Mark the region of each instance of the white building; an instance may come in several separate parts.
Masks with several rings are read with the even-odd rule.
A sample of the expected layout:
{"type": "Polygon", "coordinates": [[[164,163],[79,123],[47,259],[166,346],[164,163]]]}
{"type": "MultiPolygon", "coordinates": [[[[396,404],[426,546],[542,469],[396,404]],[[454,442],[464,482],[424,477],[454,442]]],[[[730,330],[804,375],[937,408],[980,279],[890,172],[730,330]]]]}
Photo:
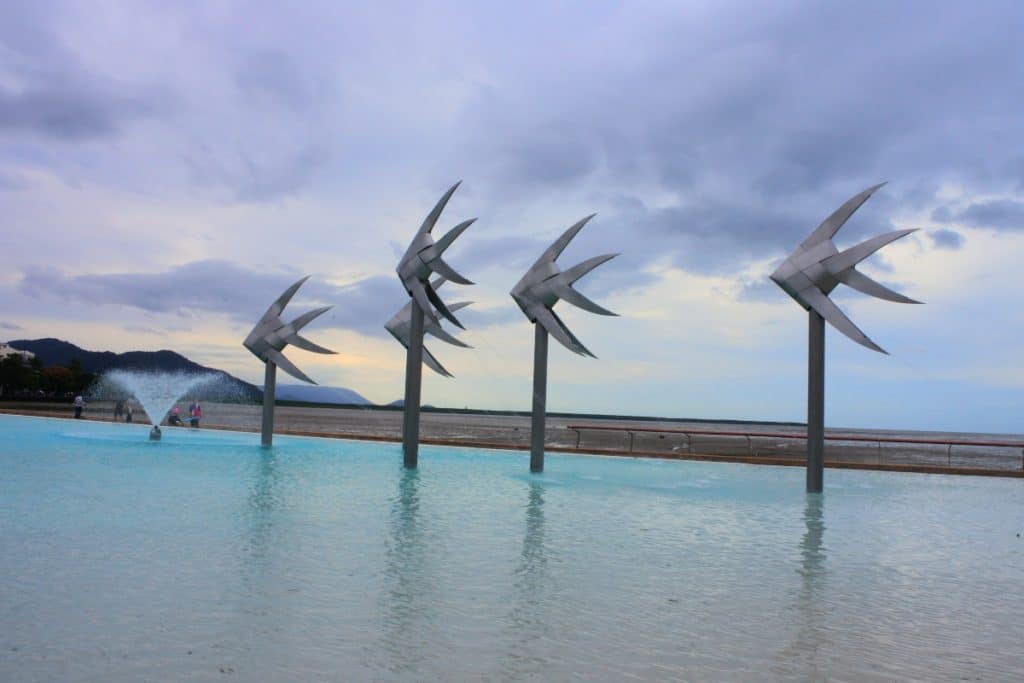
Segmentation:
{"type": "Polygon", "coordinates": [[[22,358],[22,362],[27,365],[31,362],[35,355],[34,353],[28,351],[16,349],[6,343],[0,342],[0,361],[10,355],[20,355],[22,358]]]}

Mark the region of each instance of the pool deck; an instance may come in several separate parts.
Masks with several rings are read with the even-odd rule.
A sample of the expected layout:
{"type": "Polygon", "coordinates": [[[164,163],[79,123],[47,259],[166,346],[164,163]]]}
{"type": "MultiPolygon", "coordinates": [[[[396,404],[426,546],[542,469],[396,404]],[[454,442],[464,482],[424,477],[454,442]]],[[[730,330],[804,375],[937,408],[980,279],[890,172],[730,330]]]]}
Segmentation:
{"type": "MultiPolygon", "coordinates": [[[[611,419],[575,415],[570,417],[548,416],[545,441],[547,451],[633,457],[649,457],[775,465],[804,466],[804,440],[792,437],[803,434],[802,426],[696,421],[611,419]]],[[[840,468],[1024,478],[1024,448],[1008,445],[994,448],[990,443],[1017,444],[1020,438],[977,434],[835,429],[827,431],[826,466],[840,468]]],[[[275,434],[393,442],[400,442],[402,411],[350,407],[278,406],[275,413],[275,434]]],[[[528,415],[431,411],[422,413],[420,434],[422,444],[529,451],[530,419],[528,415]]],[[[202,428],[259,432],[260,406],[206,403],[202,428]]],[[[66,418],[72,415],[72,407],[59,404],[12,404],[0,404],[0,413],[66,418]]],[[[82,419],[112,422],[112,406],[95,402],[87,407],[82,419]]]]}

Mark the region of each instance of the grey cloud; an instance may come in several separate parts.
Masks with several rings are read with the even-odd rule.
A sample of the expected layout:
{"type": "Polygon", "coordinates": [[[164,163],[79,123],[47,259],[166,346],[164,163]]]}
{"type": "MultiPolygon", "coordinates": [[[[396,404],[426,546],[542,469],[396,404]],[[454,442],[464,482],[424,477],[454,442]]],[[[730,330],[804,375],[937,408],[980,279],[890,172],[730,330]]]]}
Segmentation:
{"type": "Polygon", "coordinates": [[[545,110],[524,109],[514,92],[497,91],[491,88],[480,88],[465,114],[467,129],[459,141],[467,155],[475,160],[474,164],[483,175],[481,179],[490,184],[492,190],[507,196],[520,196],[525,193],[552,190],[579,180],[595,169],[600,159],[601,150],[594,122],[582,126],[573,120],[572,111],[562,111],[554,118],[545,110]]]}
{"type": "Polygon", "coordinates": [[[957,250],[963,246],[964,240],[963,236],[955,231],[947,229],[942,229],[929,232],[929,235],[935,247],[940,249],[957,250]]]}
{"type": "Polygon", "coordinates": [[[157,336],[160,336],[166,333],[166,331],[160,331],[149,327],[138,325],[125,325],[122,329],[127,332],[157,336]]]}
{"type": "MultiPolygon", "coordinates": [[[[203,312],[225,314],[243,323],[254,323],[276,297],[295,280],[294,274],[253,270],[228,261],[207,260],[189,263],[161,273],[134,273],[67,276],[54,268],[32,267],[25,269],[18,287],[23,294],[35,297],[51,296],[96,305],[128,306],[152,313],[176,314],[185,319],[199,317],[203,312]]],[[[403,305],[406,299],[397,278],[372,276],[350,284],[336,286],[319,277],[311,278],[300,291],[292,305],[300,312],[304,305],[334,305],[333,309],[318,320],[316,325],[347,329],[383,337],[383,325],[394,310],[403,305]]]]}
{"type": "Polygon", "coordinates": [[[22,134],[32,133],[40,137],[66,142],[76,142],[116,135],[125,124],[137,119],[153,116],[171,109],[173,98],[166,89],[150,85],[129,84],[86,69],[75,55],[68,51],[50,26],[49,8],[26,3],[15,3],[6,7],[0,34],[0,52],[4,57],[2,75],[9,75],[0,91],[0,133],[22,134]]]}
{"type": "Polygon", "coordinates": [[[965,209],[956,213],[955,217],[958,222],[975,227],[990,228],[1000,230],[1024,230],[1024,202],[1009,200],[989,200],[971,204],[965,209]]]}
{"type": "Polygon", "coordinates": [[[742,301],[763,302],[775,302],[784,301],[787,295],[773,282],[769,278],[767,271],[763,277],[743,282],[737,298],[742,301]]]}
{"type": "Polygon", "coordinates": [[[504,160],[500,175],[531,186],[552,186],[580,179],[594,169],[598,161],[596,147],[576,132],[575,126],[550,124],[526,131],[518,138],[502,138],[494,156],[504,160]]]}
{"type": "Polygon", "coordinates": [[[498,237],[467,240],[465,245],[459,245],[459,251],[451,260],[472,265],[467,267],[482,269],[492,266],[525,271],[540,254],[547,245],[539,240],[511,235],[498,237]]]}
{"type": "Polygon", "coordinates": [[[886,224],[897,209],[907,206],[931,208],[944,181],[958,181],[974,189],[1007,183],[1007,157],[1020,154],[999,141],[1024,137],[1017,93],[1004,84],[1016,81],[1016,35],[1007,28],[1024,18],[1024,6],[1006,2],[976,7],[946,5],[942,13],[915,3],[852,5],[798,2],[758,12],[741,12],[723,5],[698,26],[687,13],[670,14],[658,31],[629,24],[635,15],[623,14],[622,34],[651,38],[642,47],[633,42],[628,59],[603,59],[597,53],[617,54],[614,45],[603,44],[562,71],[483,92],[465,111],[467,156],[481,157],[494,204],[598,182],[607,187],[648,187],[654,196],[675,195],[678,207],[621,208],[623,218],[643,231],[637,236],[653,255],[673,254],[681,267],[726,272],[756,257],[788,250],[847,197],[878,181],[892,182],[859,212],[842,236],[853,240],[886,224]],[[836,49],[838,44],[872,46],[868,49],[836,49]]]}
{"type": "Polygon", "coordinates": [[[1013,158],[1007,161],[1004,172],[1016,181],[1016,190],[1024,190],[1024,155],[1013,158]]]}
{"type": "Polygon", "coordinates": [[[65,141],[78,141],[115,135],[124,123],[130,120],[154,114],[158,110],[155,97],[115,94],[101,91],[93,85],[78,83],[59,83],[29,89],[20,92],[0,91],[0,132],[32,132],[43,136],[65,141]]]}
{"type": "Polygon", "coordinates": [[[0,321],[0,329],[15,331],[23,330],[24,328],[16,324],[3,321],[0,321]]]}
{"type": "Polygon", "coordinates": [[[350,284],[338,287],[323,283],[317,283],[310,291],[321,300],[335,305],[333,309],[322,317],[333,326],[357,331],[372,336],[386,336],[383,325],[397,310],[407,302],[408,297],[396,276],[372,276],[350,284]]]}
{"type": "MultiPolygon", "coordinates": [[[[471,332],[495,325],[499,325],[518,320],[526,321],[520,310],[514,304],[510,297],[506,305],[484,308],[474,305],[458,311],[458,318],[465,325],[467,330],[471,332]]],[[[459,295],[446,296],[445,300],[449,303],[453,303],[457,301],[472,301],[472,294],[462,294],[460,291],[459,295]]],[[[468,338],[466,343],[472,343],[468,338]]]]}
{"type": "Polygon", "coordinates": [[[0,168],[0,191],[18,191],[26,188],[30,185],[27,180],[19,174],[7,172],[0,168]]]}
{"type": "Polygon", "coordinates": [[[200,145],[192,152],[181,156],[195,185],[204,188],[215,187],[229,190],[234,199],[254,202],[269,201],[296,194],[310,185],[319,170],[326,165],[330,157],[327,148],[313,142],[297,149],[258,159],[243,150],[227,156],[205,145],[200,145]]]}
{"type": "Polygon", "coordinates": [[[400,260],[404,254],[407,247],[402,245],[398,242],[394,240],[388,240],[387,244],[392,254],[396,261],[400,260]]]}
{"type": "MultiPolygon", "coordinates": [[[[994,0],[981,6],[945,4],[940,13],[927,3],[820,3],[801,1],[751,8],[743,4],[714,3],[697,15],[688,11],[640,12],[614,5],[539,13],[529,5],[512,11],[489,7],[464,10],[481,31],[454,55],[436,56],[461,29],[440,8],[430,14],[437,41],[409,47],[409,63],[374,44],[395,22],[388,9],[274,13],[263,6],[238,11],[268,28],[256,37],[232,30],[240,15],[189,15],[211,57],[209,73],[189,74],[204,94],[227,79],[227,101],[212,102],[211,121],[197,115],[179,150],[196,185],[237,201],[269,201],[319,189],[317,179],[359,176],[359,187],[374,190],[398,176],[454,176],[455,169],[470,181],[459,195],[481,208],[481,219],[520,214],[525,204],[551,206],[564,195],[570,216],[598,210],[615,231],[588,229],[578,239],[580,256],[619,250],[624,255],[592,277],[594,289],[644,283],[644,268],[657,258],[697,272],[731,273],[751,261],[786,253],[844,199],[876,181],[892,182],[863,207],[840,236],[845,241],[880,232],[900,208],[933,209],[939,189],[951,182],[978,196],[1024,182],[1019,141],[1024,135],[1017,90],[1005,86],[1020,81],[1016,27],[1024,16],[1020,3],[994,0]],[[296,43],[291,37],[324,27],[355,27],[349,41],[296,43]],[[319,89],[336,80],[339,94],[356,95],[372,84],[374,97],[328,100],[319,89]],[[521,49],[524,34],[532,39],[530,51],[521,49]]],[[[4,62],[28,92],[56,74],[78,95],[120,94],[111,110],[80,107],[93,115],[59,130],[65,135],[108,134],[143,113],[131,109],[151,101],[80,70],[46,20],[53,10],[16,2],[0,28],[0,38],[14,57],[4,62]]],[[[529,264],[541,242],[466,237],[453,250],[453,259],[516,270],[529,264]]],[[[971,207],[970,220],[998,220],[971,207]]]]}
{"type": "MultiPolygon", "coordinates": [[[[648,261],[668,258],[678,267],[699,273],[727,273],[739,262],[761,257],[785,245],[797,244],[817,223],[804,219],[784,206],[763,205],[759,207],[728,203],[713,199],[696,199],[682,206],[659,208],[644,207],[625,211],[611,218],[612,223],[622,228],[606,232],[599,248],[624,252],[620,265],[639,271],[648,261]]],[[[828,212],[822,211],[821,220],[828,212]]]]}
{"type": "Polygon", "coordinates": [[[260,164],[249,158],[244,158],[244,172],[237,187],[238,199],[260,201],[293,194],[310,184],[317,170],[328,161],[327,149],[312,143],[300,149],[293,155],[276,164],[260,164]]]}
{"type": "Polygon", "coordinates": [[[268,49],[252,53],[244,60],[235,73],[235,80],[242,93],[251,101],[265,102],[293,110],[303,110],[313,102],[313,95],[309,83],[290,56],[279,50],[268,49]]]}

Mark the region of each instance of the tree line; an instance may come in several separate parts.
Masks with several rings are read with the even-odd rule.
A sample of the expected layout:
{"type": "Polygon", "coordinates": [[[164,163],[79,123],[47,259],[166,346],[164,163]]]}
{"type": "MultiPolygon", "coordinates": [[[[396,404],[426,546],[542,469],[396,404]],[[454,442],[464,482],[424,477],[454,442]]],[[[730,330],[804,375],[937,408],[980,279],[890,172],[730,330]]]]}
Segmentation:
{"type": "Polygon", "coordinates": [[[94,374],[85,372],[79,359],[72,359],[67,367],[58,365],[44,366],[38,357],[33,357],[27,365],[20,354],[12,354],[0,359],[0,399],[44,399],[67,400],[85,391],[94,378],[94,374]]]}

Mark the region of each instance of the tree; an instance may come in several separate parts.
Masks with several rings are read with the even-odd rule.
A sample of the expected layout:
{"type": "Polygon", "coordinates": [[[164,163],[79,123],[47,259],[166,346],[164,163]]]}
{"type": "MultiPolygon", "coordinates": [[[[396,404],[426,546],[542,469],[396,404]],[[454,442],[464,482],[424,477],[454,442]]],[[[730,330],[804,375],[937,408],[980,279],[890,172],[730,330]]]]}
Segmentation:
{"type": "Polygon", "coordinates": [[[11,354],[0,360],[0,393],[6,394],[6,393],[27,388],[30,373],[24,365],[22,358],[19,354],[11,354]]]}
{"type": "Polygon", "coordinates": [[[73,391],[75,387],[75,379],[70,369],[60,366],[51,366],[44,369],[42,374],[44,389],[61,393],[73,391]]]}

